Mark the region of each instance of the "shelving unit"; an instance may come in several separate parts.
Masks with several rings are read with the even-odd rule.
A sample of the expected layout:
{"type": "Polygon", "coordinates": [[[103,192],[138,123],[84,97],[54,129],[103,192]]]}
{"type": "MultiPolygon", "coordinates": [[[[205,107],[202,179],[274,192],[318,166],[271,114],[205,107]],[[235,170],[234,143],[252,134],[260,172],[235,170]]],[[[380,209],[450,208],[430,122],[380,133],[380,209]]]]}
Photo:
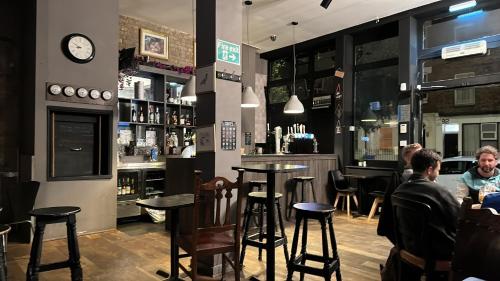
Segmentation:
{"type": "Polygon", "coordinates": [[[195,115],[195,106],[191,105],[169,102],[168,98],[180,102],[180,93],[183,85],[191,75],[140,65],[138,73],[126,78],[125,85],[118,93],[119,99],[119,130],[130,130],[132,135],[130,140],[135,142],[138,147],[146,147],[139,153],[147,153],[147,148],[151,143],[151,137],[144,143],[141,141],[146,139],[146,131],[155,131],[155,142],[159,149],[160,154],[169,154],[169,149],[168,138],[174,131],[177,135],[179,149],[177,149],[175,154],[180,154],[180,149],[184,142],[184,131],[188,130],[190,135],[194,129],[195,115]],[[142,81],[144,85],[144,97],[140,99],[137,97],[133,84],[138,81],[142,81]],[[175,114],[175,120],[171,117],[175,114]],[[181,118],[185,122],[182,124],[181,118]]]}

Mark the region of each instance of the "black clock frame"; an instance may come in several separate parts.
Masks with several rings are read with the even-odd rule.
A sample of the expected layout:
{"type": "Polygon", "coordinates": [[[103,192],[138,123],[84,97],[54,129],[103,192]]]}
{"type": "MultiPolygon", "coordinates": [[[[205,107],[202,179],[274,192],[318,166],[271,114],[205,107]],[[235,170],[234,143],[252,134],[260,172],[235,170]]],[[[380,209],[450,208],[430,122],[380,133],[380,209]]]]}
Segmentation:
{"type": "Polygon", "coordinates": [[[64,55],[73,62],[83,64],[92,61],[95,56],[95,46],[92,40],[87,36],[83,34],[77,33],[72,33],[67,35],[62,39],[61,44],[61,48],[64,55]],[[69,49],[68,42],[74,37],[83,37],[89,41],[92,47],[92,52],[90,56],[88,58],[84,59],[80,59],[72,55],[69,49]]]}

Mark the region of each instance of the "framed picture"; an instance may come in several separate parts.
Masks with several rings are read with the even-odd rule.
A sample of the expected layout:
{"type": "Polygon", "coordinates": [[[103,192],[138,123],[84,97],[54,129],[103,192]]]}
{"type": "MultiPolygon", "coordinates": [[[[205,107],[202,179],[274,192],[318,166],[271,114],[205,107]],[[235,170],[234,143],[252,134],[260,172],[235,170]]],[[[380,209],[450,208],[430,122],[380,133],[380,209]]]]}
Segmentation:
{"type": "Polygon", "coordinates": [[[145,29],[141,28],[140,35],[140,54],[142,55],[154,57],[162,59],[168,59],[168,37],[164,35],[145,29]]]}
{"type": "Polygon", "coordinates": [[[215,124],[211,125],[202,127],[198,127],[196,130],[196,149],[197,153],[200,152],[215,152],[215,124]]]}

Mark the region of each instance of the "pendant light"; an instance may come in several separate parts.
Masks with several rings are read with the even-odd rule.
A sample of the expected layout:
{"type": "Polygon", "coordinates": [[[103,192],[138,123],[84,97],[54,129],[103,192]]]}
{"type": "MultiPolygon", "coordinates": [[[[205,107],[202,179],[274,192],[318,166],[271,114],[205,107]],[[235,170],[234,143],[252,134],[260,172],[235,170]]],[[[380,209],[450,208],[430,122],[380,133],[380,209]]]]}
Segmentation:
{"type": "MultiPolygon", "coordinates": [[[[191,76],[187,82],[184,86],[181,92],[181,99],[187,101],[193,102],[197,100],[195,86],[196,88],[195,82],[196,84],[196,78],[193,70],[193,74],[191,76]]],[[[195,50],[196,52],[195,45],[195,0],[192,0],[192,4],[193,30],[193,69],[194,70],[196,62],[195,57],[195,50]]]]}
{"type": "Polygon", "coordinates": [[[295,82],[296,76],[296,63],[295,42],[295,27],[299,23],[294,21],[291,24],[293,28],[293,75],[292,94],[290,97],[289,101],[285,104],[284,111],[285,114],[300,114],[304,112],[304,107],[303,105],[298,98],[295,91],[296,85],[295,87],[296,81],[295,82]]]}
{"type": "MultiPolygon", "coordinates": [[[[241,107],[244,108],[254,108],[259,106],[259,101],[251,86],[246,86],[242,94],[242,98],[241,107]]],[[[248,53],[248,62],[250,65],[250,52],[249,45],[250,47],[249,41],[250,43],[249,34],[249,11],[251,4],[252,6],[252,1],[246,0],[248,1],[243,1],[246,6],[246,16],[247,22],[246,26],[248,53]]]]}

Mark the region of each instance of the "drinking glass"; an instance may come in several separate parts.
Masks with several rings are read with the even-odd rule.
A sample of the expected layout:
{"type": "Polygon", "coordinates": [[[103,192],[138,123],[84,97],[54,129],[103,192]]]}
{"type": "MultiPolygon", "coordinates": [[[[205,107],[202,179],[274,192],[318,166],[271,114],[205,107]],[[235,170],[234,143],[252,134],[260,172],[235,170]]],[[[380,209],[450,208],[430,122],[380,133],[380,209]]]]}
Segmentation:
{"type": "Polygon", "coordinates": [[[482,204],[483,201],[485,196],[488,194],[496,191],[496,188],[494,184],[488,183],[481,187],[479,191],[479,195],[478,198],[480,203],[482,204]]]}

